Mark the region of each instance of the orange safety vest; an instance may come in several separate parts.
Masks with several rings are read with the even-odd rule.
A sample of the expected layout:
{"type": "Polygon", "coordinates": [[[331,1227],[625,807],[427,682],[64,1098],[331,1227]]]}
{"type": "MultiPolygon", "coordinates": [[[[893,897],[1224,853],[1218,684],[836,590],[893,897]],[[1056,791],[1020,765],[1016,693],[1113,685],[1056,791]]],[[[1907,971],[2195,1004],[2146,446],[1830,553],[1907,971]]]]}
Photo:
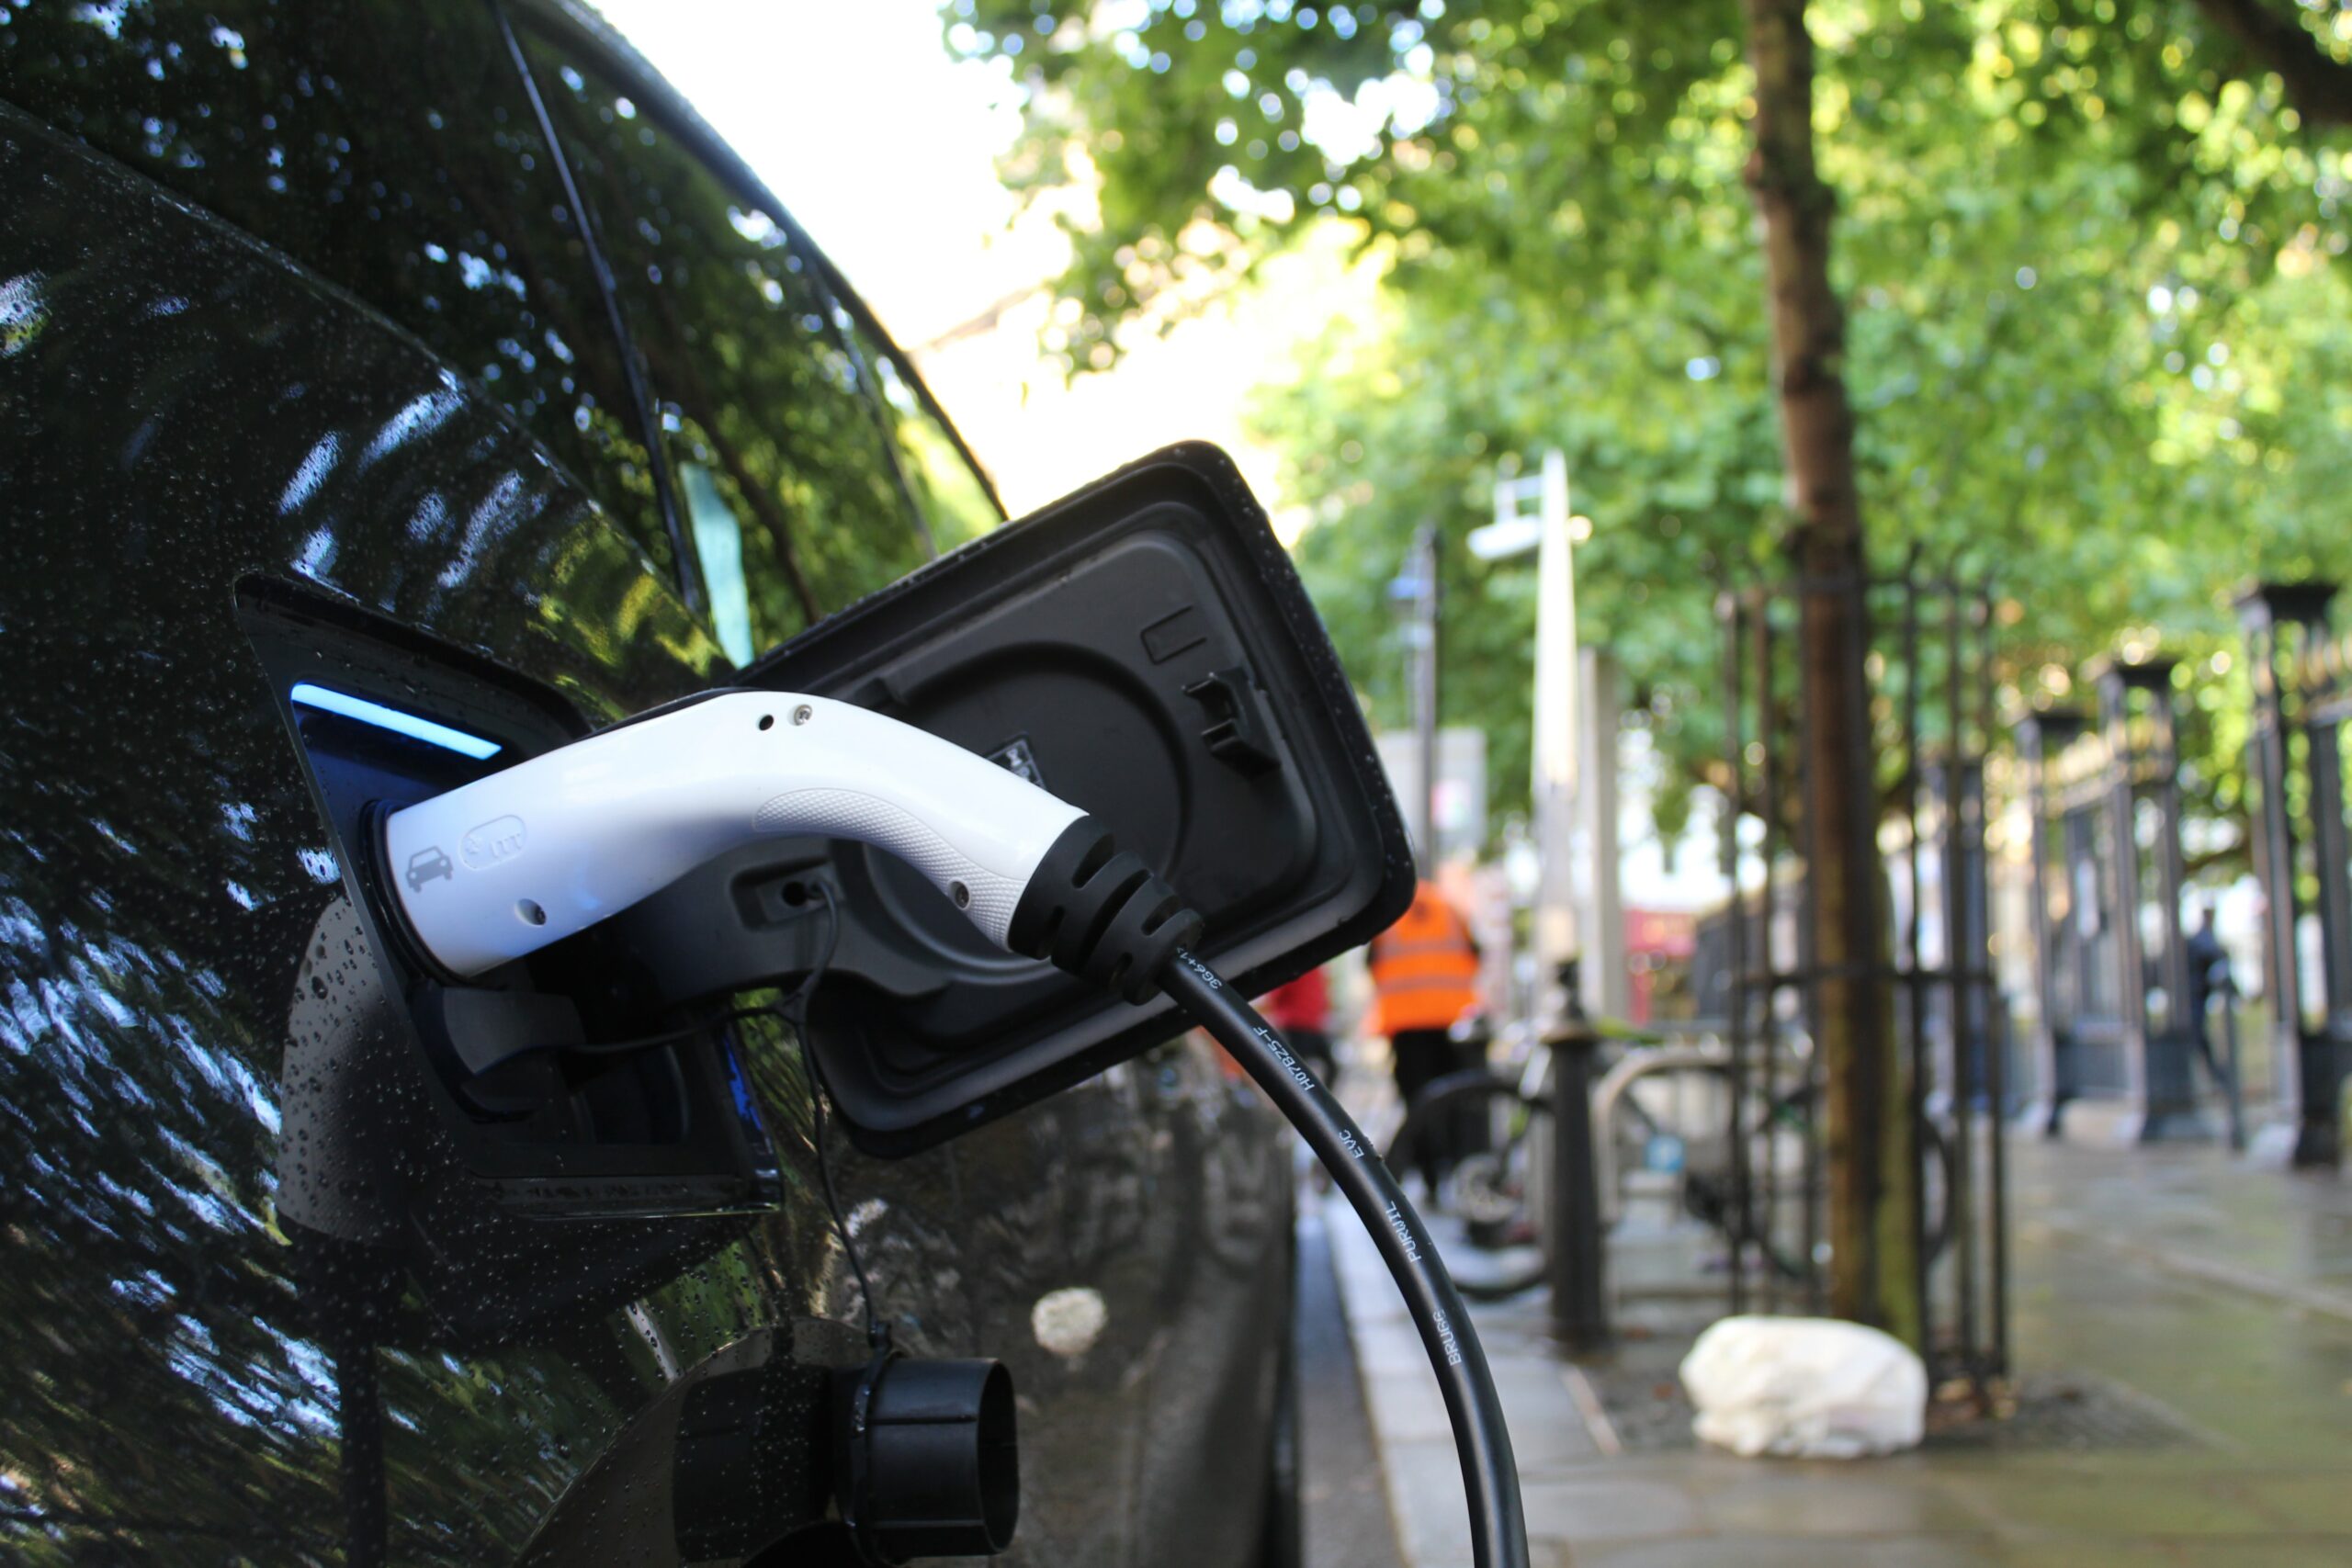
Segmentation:
{"type": "Polygon", "coordinates": [[[1419,882],[1411,906],[1398,920],[1372,942],[1367,952],[1376,997],[1373,1031],[1392,1037],[1402,1030],[1449,1029],[1477,1002],[1478,958],[1466,924],[1431,882],[1419,882]]]}

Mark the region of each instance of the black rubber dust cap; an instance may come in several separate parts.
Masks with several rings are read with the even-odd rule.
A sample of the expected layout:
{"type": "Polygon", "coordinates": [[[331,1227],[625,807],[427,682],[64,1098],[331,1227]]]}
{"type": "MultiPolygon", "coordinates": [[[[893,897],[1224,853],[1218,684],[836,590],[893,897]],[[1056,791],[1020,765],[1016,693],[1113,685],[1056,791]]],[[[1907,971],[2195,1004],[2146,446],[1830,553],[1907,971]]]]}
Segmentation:
{"type": "Polygon", "coordinates": [[[872,1561],[893,1564],[923,1558],[995,1555],[1010,1546],[1018,1518],[1019,1489],[1016,1419],[1012,1378],[1001,1363],[991,1359],[928,1360],[892,1357],[855,1376],[846,1390],[843,1509],[861,1547],[872,1561]]]}

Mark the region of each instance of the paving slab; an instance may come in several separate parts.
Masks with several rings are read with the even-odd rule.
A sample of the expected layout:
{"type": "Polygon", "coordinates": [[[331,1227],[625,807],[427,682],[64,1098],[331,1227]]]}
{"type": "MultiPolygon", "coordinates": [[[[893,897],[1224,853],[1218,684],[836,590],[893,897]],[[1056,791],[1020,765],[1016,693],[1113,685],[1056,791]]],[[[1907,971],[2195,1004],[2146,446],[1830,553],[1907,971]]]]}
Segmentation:
{"type": "Polygon", "coordinates": [[[1635,1542],[1602,1541],[1570,1546],[1565,1561],[1574,1568],[2000,1568],[1999,1544],[1990,1536],[1857,1538],[1826,1540],[1812,1535],[1744,1536],[1736,1537],[1693,1537],[1635,1542]]]}
{"type": "MultiPolygon", "coordinates": [[[[2100,1151],[2021,1140],[2012,1145],[2016,1352],[2021,1372],[2092,1378],[2183,1435],[2174,1447],[2107,1450],[1951,1446],[1871,1462],[1744,1461],[1710,1451],[1623,1452],[1578,1390],[1570,1360],[1548,1338],[1542,1294],[1474,1309],[1518,1448],[1536,1562],[1547,1568],[1966,1568],[2352,1564],[2352,1190],[2342,1180],[2256,1168],[2212,1149],[2100,1151]]],[[[1470,1562],[1461,1480],[1432,1377],[1375,1250],[1342,1206],[1326,1220],[1408,1568],[1457,1568],[1470,1562]]]]}
{"type": "Polygon", "coordinates": [[[1746,1461],[1741,1476],[1702,1486],[1698,1494],[1704,1525],[1720,1534],[1765,1536],[1792,1531],[1815,1537],[1965,1534],[1984,1529],[1984,1517],[1932,1475],[1905,1472],[1886,1464],[1874,1465],[1868,1485],[1857,1485],[1849,1467],[1830,1462],[1781,1461],[1762,1468],[1746,1461]]]}

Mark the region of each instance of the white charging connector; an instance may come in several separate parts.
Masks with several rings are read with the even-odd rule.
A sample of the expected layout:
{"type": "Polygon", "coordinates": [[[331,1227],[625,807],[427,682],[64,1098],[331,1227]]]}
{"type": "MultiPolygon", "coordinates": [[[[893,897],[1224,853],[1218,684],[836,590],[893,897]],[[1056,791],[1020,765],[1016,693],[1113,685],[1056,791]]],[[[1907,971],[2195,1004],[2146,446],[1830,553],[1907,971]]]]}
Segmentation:
{"type": "Polygon", "coordinates": [[[414,936],[437,963],[464,978],[528,954],[628,908],[729,850],[755,839],[814,834],[867,842],[903,858],[936,886],[992,943],[1009,947],[1012,918],[1042,860],[1082,812],[987,759],[902,722],[822,696],[742,691],[718,694],[603,731],[390,815],[384,825],[385,875],[414,936]]]}

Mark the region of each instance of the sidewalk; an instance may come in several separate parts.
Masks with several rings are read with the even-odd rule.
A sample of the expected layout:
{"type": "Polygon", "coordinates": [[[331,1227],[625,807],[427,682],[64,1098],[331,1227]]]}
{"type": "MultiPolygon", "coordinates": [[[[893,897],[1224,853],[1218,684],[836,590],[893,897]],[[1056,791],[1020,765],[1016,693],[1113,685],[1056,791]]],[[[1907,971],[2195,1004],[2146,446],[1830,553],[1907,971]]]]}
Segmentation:
{"type": "MultiPolygon", "coordinates": [[[[1473,1311],[1512,1424],[1538,1568],[1808,1568],[2259,1564],[2264,1568],[2352,1563],[2352,1187],[2338,1179],[2244,1168],[2211,1148],[2100,1152],[2019,1140],[2012,1145],[2016,1356],[2022,1377],[2062,1374],[2098,1381],[2183,1439],[2135,1450],[1934,1447],[1894,1459],[1854,1463],[1740,1460],[1707,1451],[1616,1452],[1607,1421],[1594,1421],[1590,1385],[1548,1342],[1543,1294],[1473,1311]]],[[[1342,1205],[1327,1219],[1399,1534],[1410,1568],[1455,1568],[1469,1562],[1461,1483],[1442,1405],[1412,1328],[1369,1241],[1342,1205]]]]}

